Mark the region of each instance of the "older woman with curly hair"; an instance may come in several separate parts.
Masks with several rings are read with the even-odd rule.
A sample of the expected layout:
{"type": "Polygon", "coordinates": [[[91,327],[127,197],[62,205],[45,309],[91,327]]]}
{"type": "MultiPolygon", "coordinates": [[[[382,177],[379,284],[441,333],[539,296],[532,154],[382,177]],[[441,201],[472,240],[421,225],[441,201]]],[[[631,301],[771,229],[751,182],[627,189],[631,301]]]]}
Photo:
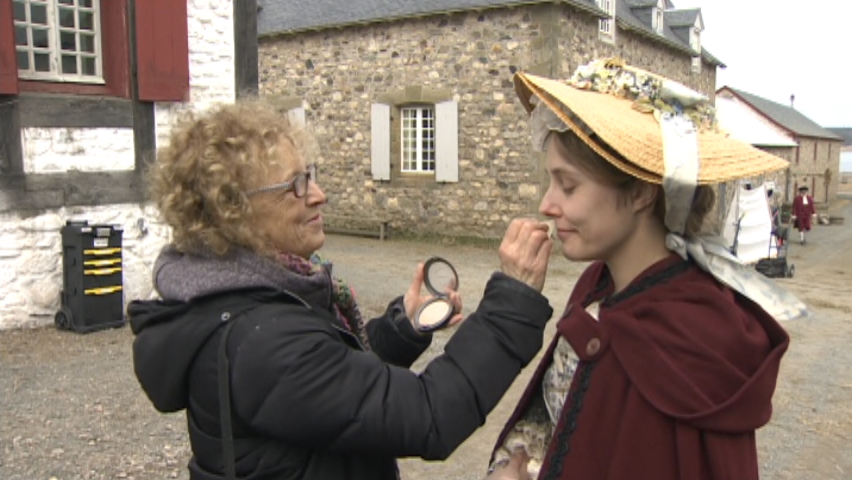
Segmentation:
{"type": "MultiPolygon", "coordinates": [[[[165,221],[173,230],[173,243],[164,249],[155,263],[154,281],[162,300],[132,302],[128,309],[134,335],[134,364],[137,377],[155,407],[162,412],[186,411],[191,448],[190,479],[302,479],[398,479],[396,456],[444,459],[482,423],[517,375],[541,347],[543,328],[553,311],[541,293],[551,246],[544,227],[532,220],[512,221],[499,250],[502,269],[491,276],[478,309],[461,323],[443,352],[418,375],[407,368],[429,345],[432,337],[415,329],[410,319],[429,297],[420,295],[424,266],[420,264],[406,293],[392,300],[382,316],[364,323],[350,288],[332,275],[332,266],[315,255],[325,242],[322,211],[326,203],[303,131],[256,101],[218,107],[202,115],[190,115],[174,128],[168,146],[161,150],[151,172],[151,192],[165,221]]],[[[457,313],[450,323],[458,324],[462,316],[457,313]]],[[[460,312],[460,297],[451,298],[460,312]]]]}

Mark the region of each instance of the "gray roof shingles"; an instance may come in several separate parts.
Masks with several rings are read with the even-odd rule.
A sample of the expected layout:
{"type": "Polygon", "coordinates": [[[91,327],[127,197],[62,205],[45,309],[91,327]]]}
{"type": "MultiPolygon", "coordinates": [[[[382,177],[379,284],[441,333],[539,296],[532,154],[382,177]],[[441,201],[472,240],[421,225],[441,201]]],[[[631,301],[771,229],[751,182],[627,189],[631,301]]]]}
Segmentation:
{"type": "Polygon", "coordinates": [[[723,87],[736,95],[776,123],[786,129],[800,136],[823,138],[837,140],[841,140],[841,137],[825,128],[822,127],[795,109],[731,87],[723,87]]]}
{"type": "Polygon", "coordinates": [[[685,9],[683,10],[669,10],[665,11],[665,23],[672,27],[688,27],[694,25],[700,13],[700,9],[685,9]]]}
{"type": "Polygon", "coordinates": [[[842,138],[844,141],[844,146],[852,146],[852,128],[845,127],[847,128],[828,128],[828,130],[842,138]]]}
{"type": "MultiPolygon", "coordinates": [[[[655,39],[678,50],[686,52],[693,52],[687,40],[682,39],[674,32],[669,24],[669,19],[668,15],[670,11],[667,10],[662,35],[652,30],[651,26],[641,21],[632,10],[638,6],[630,6],[636,0],[617,0],[617,19],[621,27],[655,39]]],[[[723,63],[704,48],[702,47],[702,56],[704,60],[714,65],[725,67],[723,63]]],[[[690,9],[688,10],[676,10],[673,12],[690,12],[693,23],[701,9],[690,9]]],[[[670,2],[667,2],[671,9],[675,7],[670,2]]]]}
{"type": "Polygon", "coordinates": [[[627,5],[635,8],[640,7],[653,7],[657,4],[658,0],[626,0],[627,5]]]}
{"type": "MultiPolygon", "coordinates": [[[[538,3],[545,3],[544,0],[412,0],[311,0],[307,1],[287,0],[258,0],[258,34],[262,36],[375,22],[433,14],[471,10],[485,9],[538,3]]],[[[557,0],[593,11],[599,11],[594,0],[557,0]]]]}

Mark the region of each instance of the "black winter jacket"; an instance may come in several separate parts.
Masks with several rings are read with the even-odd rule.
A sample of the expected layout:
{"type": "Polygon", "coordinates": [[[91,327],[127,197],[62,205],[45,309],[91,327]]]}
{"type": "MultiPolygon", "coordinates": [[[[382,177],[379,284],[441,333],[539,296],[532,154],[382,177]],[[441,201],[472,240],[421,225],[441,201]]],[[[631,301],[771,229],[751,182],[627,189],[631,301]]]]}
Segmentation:
{"type": "Polygon", "coordinates": [[[427,459],[444,459],[482,423],[516,377],[540,349],[544,325],[553,312],[544,296],[515,280],[496,272],[489,281],[479,308],[461,324],[440,355],[420,375],[407,369],[429,344],[430,337],[419,337],[406,318],[400,297],[390,304],[384,315],[366,323],[372,351],[364,351],[359,341],[331,314],[314,309],[290,294],[265,288],[235,291],[185,302],[133,301],[128,309],[134,340],[134,367],[140,383],[158,411],[171,412],[186,409],[193,456],[189,466],[192,480],[222,479],[224,468],[220,430],[217,372],[217,354],[225,321],[235,322],[226,344],[230,368],[232,416],[237,476],[244,479],[397,479],[396,457],[417,456],[427,459]]]}

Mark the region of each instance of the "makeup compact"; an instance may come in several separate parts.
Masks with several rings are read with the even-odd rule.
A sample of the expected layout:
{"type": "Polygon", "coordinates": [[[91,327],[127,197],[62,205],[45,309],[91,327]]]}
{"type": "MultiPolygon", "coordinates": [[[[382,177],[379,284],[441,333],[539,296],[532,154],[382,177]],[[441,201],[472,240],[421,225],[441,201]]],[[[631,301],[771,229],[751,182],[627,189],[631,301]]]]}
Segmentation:
{"type": "Polygon", "coordinates": [[[424,285],[434,297],[421,306],[416,313],[414,321],[418,330],[422,332],[431,332],[446,327],[453,316],[457,313],[449,298],[449,291],[456,291],[459,284],[458,276],[453,266],[445,259],[438,257],[432,257],[425,262],[424,269],[424,285]]]}

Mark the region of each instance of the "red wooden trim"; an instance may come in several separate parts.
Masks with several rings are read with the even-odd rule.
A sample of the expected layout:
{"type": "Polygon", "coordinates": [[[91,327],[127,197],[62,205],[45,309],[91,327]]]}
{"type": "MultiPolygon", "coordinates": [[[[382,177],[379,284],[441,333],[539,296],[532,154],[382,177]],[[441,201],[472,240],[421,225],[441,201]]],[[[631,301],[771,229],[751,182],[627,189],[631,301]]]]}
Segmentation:
{"type": "Polygon", "coordinates": [[[101,0],[100,4],[101,12],[103,67],[104,79],[111,96],[123,98],[131,98],[130,68],[130,42],[128,14],[128,0],[101,0]]]}
{"type": "Polygon", "coordinates": [[[19,92],[46,93],[82,95],[105,96],[112,96],[113,94],[107,85],[98,85],[81,83],[65,82],[56,82],[32,80],[19,80],[19,92]]]}
{"type": "Polygon", "coordinates": [[[14,33],[14,25],[12,3],[10,0],[0,0],[0,94],[18,94],[18,70],[16,56],[14,33]]]}
{"type": "Polygon", "coordinates": [[[189,91],[189,74],[187,8],[187,0],[146,0],[136,2],[136,32],[137,76],[139,99],[145,101],[188,101],[189,91]]]}

